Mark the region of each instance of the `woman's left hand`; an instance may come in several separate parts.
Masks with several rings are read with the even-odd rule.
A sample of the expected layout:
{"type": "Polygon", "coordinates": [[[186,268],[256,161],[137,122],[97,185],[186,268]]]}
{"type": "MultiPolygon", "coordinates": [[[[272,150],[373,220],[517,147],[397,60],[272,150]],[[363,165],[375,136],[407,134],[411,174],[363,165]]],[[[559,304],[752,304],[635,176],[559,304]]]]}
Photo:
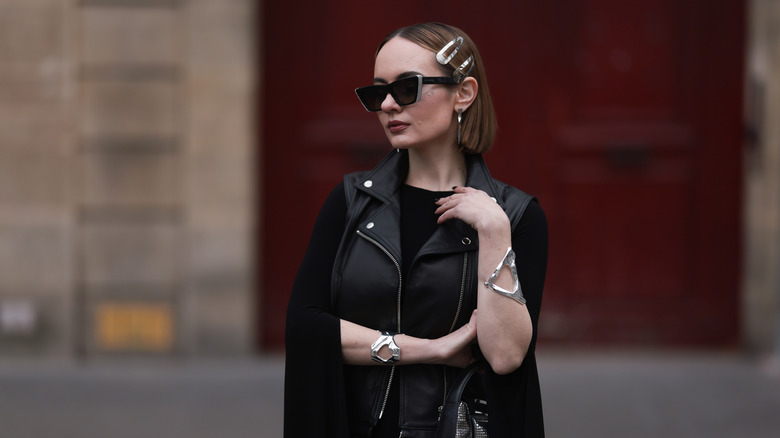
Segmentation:
{"type": "Polygon", "coordinates": [[[490,230],[494,227],[509,227],[509,220],[505,213],[497,203],[483,191],[469,187],[458,187],[454,189],[455,194],[440,199],[435,203],[439,206],[435,213],[440,215],[437,222],[440,224],[454,218],[461,219],[479,232],[490,230]]]}

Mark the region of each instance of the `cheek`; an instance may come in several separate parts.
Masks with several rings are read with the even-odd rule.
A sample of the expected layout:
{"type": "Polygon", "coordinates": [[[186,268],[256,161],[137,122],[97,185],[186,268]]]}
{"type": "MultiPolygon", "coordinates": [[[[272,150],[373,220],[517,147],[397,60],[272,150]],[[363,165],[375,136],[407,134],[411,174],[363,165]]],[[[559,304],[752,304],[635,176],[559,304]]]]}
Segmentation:
{"type": "Polygon", "coordinates": [[[438,94],[436,101],[435,115],[443,122],[449,123],[452,118],[454,113],[453,109],[455,104],[453,95],[448,92],[438,94]]]}
{"type": "Polygon", "coordinates": [[[445,125],[448,126],[453,117],[452,104],[449,94],[445,93],[427,92],[429,93],[424,93],[423,99],[427,98],[425,107],[424,112],[429,123],[433,123],[439,126],[445,125]]]}
{"type": "Polygon", "coordinates": [[[454,104],[454,96],[451,92],[444,88],[435,88],[431,87],[430,89],[424,89],[420,100],[424,99],[432,106],[438,107],[443,106],[450,106],[454,104]]]}
{"type": "Polygon", "coordinates": [[[441,105],[437,111],[431,113],[431,122],[442,129],[446,129],[450,126],[453,119],[453,113],[450,107],[446,105],[441,105]]]}

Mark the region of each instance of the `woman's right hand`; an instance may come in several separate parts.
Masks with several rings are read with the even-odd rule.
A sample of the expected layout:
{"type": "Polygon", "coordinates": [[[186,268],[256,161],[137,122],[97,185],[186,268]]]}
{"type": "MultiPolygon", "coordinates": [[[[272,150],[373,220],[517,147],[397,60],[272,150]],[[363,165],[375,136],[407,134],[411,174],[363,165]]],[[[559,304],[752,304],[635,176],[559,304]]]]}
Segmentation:
{"type": "Polygon", "coordinates": [[[449,334],[434,340],[440,356],[442,364],[455,367],[464,368],[475,360],[472,353],[472,349],[473,345],[476,341],[477,329],[476,308],[472,314],[468,323],[449,334]]]}

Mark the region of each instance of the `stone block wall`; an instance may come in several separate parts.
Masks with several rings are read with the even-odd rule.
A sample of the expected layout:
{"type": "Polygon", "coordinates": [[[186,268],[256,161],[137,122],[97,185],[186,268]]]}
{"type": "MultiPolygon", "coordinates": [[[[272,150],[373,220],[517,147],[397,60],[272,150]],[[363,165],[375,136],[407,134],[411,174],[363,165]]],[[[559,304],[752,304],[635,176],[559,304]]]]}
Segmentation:
{"type": "Polygon", "coordinates": [[[749,131],[745,159],[745,204],[744,213],[745,235],[743,311],[744,343],[749,350],[761,354],[771,352],[780,359],[780,123],[780,18],[780,2],[773,0],[751,0],[750,5],[750,28],[746,81],[746,120],[749,131]]]}
{"type": "Polygon", "coordinates": [[[69,31],[66,5],[59,1],[35,1],[13,0],[0,3],[0,351],[4,354],[68,354],[74,341],[74,288],[73,249],[76,223],[73,213],[73,178],[72,168],[74,152],[71,111],[75,93],[66,35],[69,31]]]}
{"type": "Polygon", "coordinates": [[[0,354],[106,356],[114,354],[195,355],[247,354],[252,351],[256,328],[253,277],[257,140],[254,127],[256,99],[256,2],[248,0],[10,0],[0,4],[0,354]]]}

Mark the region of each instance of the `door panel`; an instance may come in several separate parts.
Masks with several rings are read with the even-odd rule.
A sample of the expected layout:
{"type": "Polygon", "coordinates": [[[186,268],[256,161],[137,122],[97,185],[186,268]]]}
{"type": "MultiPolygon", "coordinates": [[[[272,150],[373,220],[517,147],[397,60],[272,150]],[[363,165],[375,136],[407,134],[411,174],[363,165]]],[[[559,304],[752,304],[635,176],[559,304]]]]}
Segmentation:
{"type": "Polygon", "coordinates": [[[547,101],[552,103],[550,145],[555,155],[549,182],[556,204],[550,213],[551,233],[551,267],[544,312],[553,323],[540,326],[543,336],[550,340],[602,343],[653,344],[722,344],[735,342],[738,330],[736,322],[738,263],[737,255],[739,196],[734,193],[739,184],[739,100],[741,51],[730,44],[741,39],[741,9],[735,2],[726,7],[698,2],[655,1],[651,2],[592,1],[571,3],[566,23],[572,33],[561,32],[556,45],[556,81],[547,101]],[[715,93],[722,93],[724,104],[715,111],[706,102],[715,93]],[[715,34],[715,27],[724,20],[734,21],[727,35],[715,34]],[[704,180],[704,175],[713,171],[727,175],[727,181],[704,180]],[[717,262],[723,271],[701,270],[703,264],[717,262]],[[721,245],[705,245],[713,251],[706,253],[704,241],[722,237],[721,245]],[[723,234],[717,237],[703,231],[712,225],[723,234]],[[709,154],[728,157],[728,162],[711,160],[709,154]],[[721,197],[721,207],[704,200],[721,197]],[[719,278],[717,287],[708,288],[711,278],[719,278]],[[736,67],[721,68],[728,58],[736,67]],[[715,131],[722,137],[705,141],[715,131]],[[728,122],[716,126],[715,119],[728,122]],[[700,294],[707,287],[707,297],[700,294]]]}

